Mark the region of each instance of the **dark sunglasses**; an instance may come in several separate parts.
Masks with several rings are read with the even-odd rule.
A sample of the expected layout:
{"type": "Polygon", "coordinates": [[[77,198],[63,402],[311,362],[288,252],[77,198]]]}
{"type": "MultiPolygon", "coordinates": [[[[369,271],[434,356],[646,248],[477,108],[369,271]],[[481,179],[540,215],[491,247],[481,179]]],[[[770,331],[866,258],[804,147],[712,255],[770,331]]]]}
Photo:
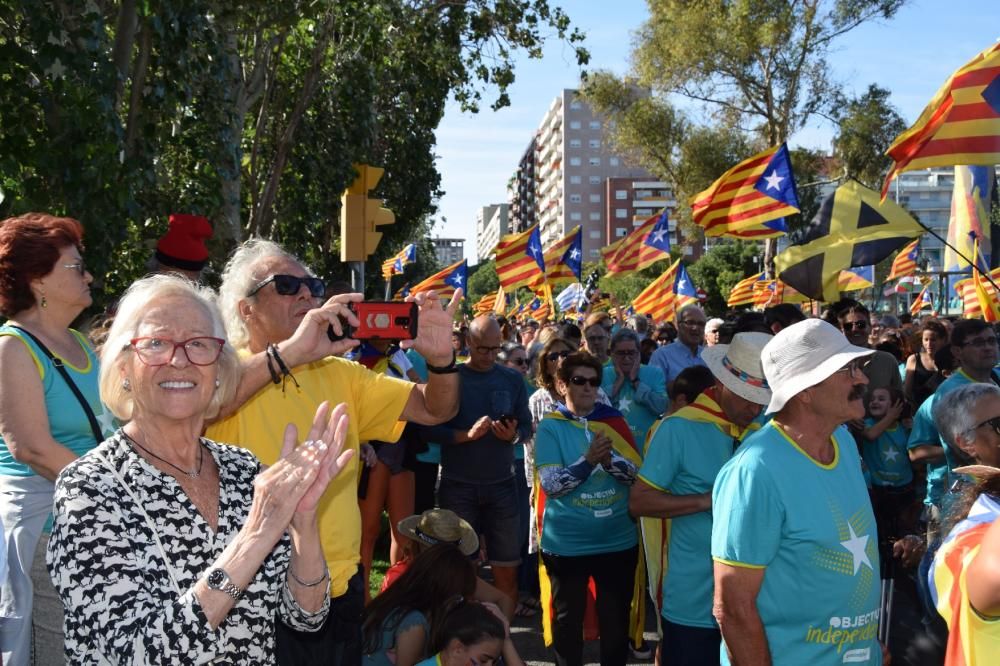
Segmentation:
{"type": "Polygon", "coordinates": [[[547,353],[545,358],[549,361],[555,361],[560,358],[564,359],[568,357],[572,353],[568,349],[563,351],[555,352],[555,351],[547,353]]]}
{"type": "Polygon", "coordinates": [[[524,366],[528,365],[528,363],[527,359],[512,359],[507,362],[520,366],[524,366]]]}
{"type": "Polygon", "coordinates": [[[859,330],[865,330],[868,326],[868,322],[862,320],[852,322],[843,322],[842,327],[844,331],[859,330]]]}
{"type": "Polygon", "coordinates": [[[601,386],[601,378],[597,377],[592,377],[572,376],[569,381],[572,384],[576,386],[583,386],[587,384],[595,388],[601,386]]]}
{"type": "Polygon", "coordinates": [[[314,277],[301,277],[284,274],[274,274],[258,283],[248,292],[247,297],[253,296],[269,283],[273,282],[277,293],[285,296],[297,294],[303,284],[307,286],[311,296],[315,298],[322,298],[325,294],[325,285],[322,279],[314,277]]]}
{"type": "Polygon", "coordinates": [[[1000,434],[1000,416],[987,420],[977,425],[976,429],[980,428],[988,424],[999,436],[1000,434]]]}

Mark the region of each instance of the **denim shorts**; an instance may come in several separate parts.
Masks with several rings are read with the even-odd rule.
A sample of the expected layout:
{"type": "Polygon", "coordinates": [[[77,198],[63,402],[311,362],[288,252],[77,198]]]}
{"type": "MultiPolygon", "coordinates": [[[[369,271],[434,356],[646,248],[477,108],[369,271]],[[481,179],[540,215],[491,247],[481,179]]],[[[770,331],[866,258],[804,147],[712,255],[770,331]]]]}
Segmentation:
{"type": "Polygon", "coordinates": [[[484,535],[488,560],[495,566],[518,566],[520,562],[520,517],[518,507],[516,480],[512,478],[494,483],[470,483],[441,478],[438,494],[440,508],[451,510],[468,522],[480,535],[484,535]]]}

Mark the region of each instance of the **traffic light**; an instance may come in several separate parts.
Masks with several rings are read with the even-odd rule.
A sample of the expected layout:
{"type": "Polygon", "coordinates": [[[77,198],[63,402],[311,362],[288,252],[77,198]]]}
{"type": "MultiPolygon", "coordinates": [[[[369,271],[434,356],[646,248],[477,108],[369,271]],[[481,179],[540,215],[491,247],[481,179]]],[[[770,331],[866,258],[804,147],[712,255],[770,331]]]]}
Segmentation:
{"type": "Polygon", "coordinates": [[[341,219],[341,260],[346,262],[351,261],[363,261],[374,252],[382,236],[376,227],[394,223],[395,217],[391,210],[382,207],[383,200],[368,198],[368,192],[375,188],[384,173],[382,168],[365,165],[355,165],[358,176],[342,196],[341,219]]]}

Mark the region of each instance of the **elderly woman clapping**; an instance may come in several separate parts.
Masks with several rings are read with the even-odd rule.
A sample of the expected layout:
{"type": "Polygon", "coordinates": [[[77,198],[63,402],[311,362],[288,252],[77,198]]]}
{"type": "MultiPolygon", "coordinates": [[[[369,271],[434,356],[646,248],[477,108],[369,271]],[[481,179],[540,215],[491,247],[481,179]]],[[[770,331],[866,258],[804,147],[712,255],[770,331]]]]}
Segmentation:
{"type": "Polygon", "coordinates": [[[48,552],[49,571],[65,607],[66,655],[71,663],[273,663],[275,620],[300,630],[318,630],[327,615],[329,577],[322,555],[315,516],[318,499],[352,454],[339,452],[348,425],[343,407],[319,407],[306,442],[298,447],[294,426],[286,429],[281,460],[266,470],[249,451],[200,438],[205,418],[211,418],[236,389],[238,364],[235,352],[224,340],[221,320],[208,292],[181,278],[160,275],[137,281],[124,296],[102,352],[101,390],[107,405],[127,425],[91,452],[67,466],[56,482],[55,520],[48,552]]]}

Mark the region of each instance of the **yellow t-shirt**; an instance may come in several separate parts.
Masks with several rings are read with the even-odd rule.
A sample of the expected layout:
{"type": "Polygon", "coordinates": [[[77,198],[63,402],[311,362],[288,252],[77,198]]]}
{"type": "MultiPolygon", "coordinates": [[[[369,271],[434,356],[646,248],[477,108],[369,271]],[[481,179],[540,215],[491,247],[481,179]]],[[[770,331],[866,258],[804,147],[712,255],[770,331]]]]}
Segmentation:
{"type": "Polygon", "coordinates": [[[307,436],[318,405],[325,399],[333,406],[346,402],[349,424],[345,447],[357,452],[346,468],[330,484],[320,502],[318,513],[320,536],[331,579],[331,596],[338,597],[346,592],[348,582],[357,570],[360,559],[361,521],[357,498],[357,483],[359,476],[359,442],[371,440],[394,442],[401,436],[404,425],[399,418],[414,387],[413,383],[374,373],[356,363],[335,356],[293,369],[299,388],[289,378],[284,386],[271,384],[260,390],[233,415],[208,427],[206,436],[215,441],[244,447],[250,450],[266,465],[273,464],[279,457],[286,424],[295,423],[301,441],[307,436]]]}

